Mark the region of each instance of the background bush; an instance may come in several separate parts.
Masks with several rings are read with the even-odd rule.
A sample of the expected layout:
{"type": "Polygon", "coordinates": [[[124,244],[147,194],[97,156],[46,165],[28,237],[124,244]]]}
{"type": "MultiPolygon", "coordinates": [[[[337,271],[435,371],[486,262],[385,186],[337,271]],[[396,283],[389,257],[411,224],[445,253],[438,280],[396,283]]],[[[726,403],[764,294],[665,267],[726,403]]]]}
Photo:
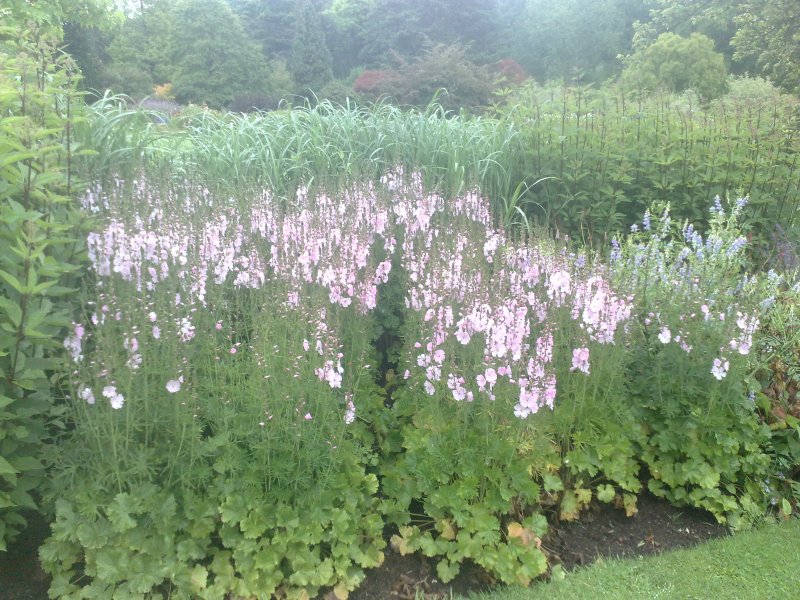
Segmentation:
{"type": "Polygon", "coordinates": [[[662,89],[672,92],[682,92],[688,89],[694,89],[705,101],[719,97],[726,89],[726,69],[723,55],[715,51],[713,40],[699,33],[694,33],[685,38],[673,33],[662,33],[651,46],[633,53],[622,75],[623,82],[637,90],[651,93],[662,89]]]}

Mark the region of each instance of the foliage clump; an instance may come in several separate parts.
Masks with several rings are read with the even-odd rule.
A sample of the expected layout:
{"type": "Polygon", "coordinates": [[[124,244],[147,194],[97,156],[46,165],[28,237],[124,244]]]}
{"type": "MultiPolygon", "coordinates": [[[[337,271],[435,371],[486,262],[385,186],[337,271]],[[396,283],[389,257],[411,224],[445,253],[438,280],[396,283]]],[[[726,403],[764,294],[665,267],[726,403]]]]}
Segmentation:
{"type": "Polygon", "coordinates": [[[699,33],[693,33],[687,38],[671,33],[663,33],[648,47],[633,54],[622,76],[627,85],[639,90],[653,92],[662,89],[672,92],[682,92],[689,89],[696,91],[705,101],[717,98],[726,91],[727,73],[723,55],[715,51],[713,40],[699,33]]]}
{"type": "Polygon", "coordinates": [[[75,308],[70,284],[83,264],[83,244],[79,236],[81,217],[70,195],[74,193],[71,165],[76,153],[72,130],[81,113],[74,63],[56,50],[56,41],[46,29],[30,25],[39,35],[37,42],[27,38],[22,28],[4,27],[0,31],[0,154],[0,288],[0,551],[24,529],[23,510],[37,510],[45,473],[42,461],[55,426],[63,427],[62,410],[55,406],[59,391],[63,331],[70,324],[75,308]]]}
{"type": "Polygon", "coordinates": [[[391,98],[402,105],[425,107],[434,101],[447,110],[466,108],[476,109],[488,105],[493,85],[488,70],[475,64],[468,59],[465,48],[457,45],[437,44],[428,48],[423,54],[410,60],[394,55],[399,64],[395,69],[366,71],[355,81],[354,88],[374,99],[384,96],[391,98]]]}

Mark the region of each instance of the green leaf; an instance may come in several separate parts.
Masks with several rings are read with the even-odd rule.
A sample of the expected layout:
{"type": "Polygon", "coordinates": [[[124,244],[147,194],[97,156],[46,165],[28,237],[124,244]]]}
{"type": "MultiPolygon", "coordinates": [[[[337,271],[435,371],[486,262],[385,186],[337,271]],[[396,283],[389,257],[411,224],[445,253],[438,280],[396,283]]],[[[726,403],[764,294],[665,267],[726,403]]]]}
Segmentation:
{"type": "Polygon", "coordinates": [[[453,580],[458,574],[460,570],[460,566],[458,562],[454,561],[452,562],[446,559],[442,559],[437,565],[437,573],[442,582],[447,583],[453,580]]]}
{"type": "Polygon", "coordinates": [[[602,502],[606,503],[611,502],[614,498],[616,494],[615,493],[614,486],[609,484],[600,484],[597,489],[597,498],[602,502]]]}
{"type": "Polygon", "coordinates": [[[0,475],[16,475],[19,471],[14,468],[6,459],[0,456],[0,475]]]}
{"type": "Polygon", "coordinates": [[[561,491],[564,489],[562,480],[556,475],[546,473],[543,478],[544,489],[548,491],[553,492],[561,491]]]}
{"type": "Polygon", "coordinates": [[[44,469],[44,467],[40,461],[31,456],[21,456],[17,457],[11,457],[11,464],[18,469],[18,472],[40,470],[44,469]]]}
{"type": "Polygon", "coordinates": [[[140,504],[127,493],[121,493],[116,495],[114,499],[106,510],[106,514],[114,530],[121,533],[134,528],[137,524],[136,520],[131,516],[131,513],[136,514],[140,508],[140,504]]]}
{"type": "Polygon", "coordinates": [[[220,510],[223,523],[238,523],[246,518],[248,509],[244,498],[240,496],[233,496],[226,499],[220,510]]]}
{"type": "Polygon", "coordinates": [[[11,323],[17,328],[19,327],[22,320],[22,311],[18,304],[4,297],[0,297],[0,308],[4,309],[11,323]]]}
{"type": "Polygon", "coordinates": [[[208,571],[203,567],[198,565],[191,570],[190,577],[190,582],[192,587],[192,591],[197,592],[206,588],[207,584],[208,571]]]}
{"type": "Polygon", "coordinates": [[[4,279],[16,291],[20,294],[25,294],[25,288],[15,276],[3,270],[0,270],[0,278],[4,279]]]}

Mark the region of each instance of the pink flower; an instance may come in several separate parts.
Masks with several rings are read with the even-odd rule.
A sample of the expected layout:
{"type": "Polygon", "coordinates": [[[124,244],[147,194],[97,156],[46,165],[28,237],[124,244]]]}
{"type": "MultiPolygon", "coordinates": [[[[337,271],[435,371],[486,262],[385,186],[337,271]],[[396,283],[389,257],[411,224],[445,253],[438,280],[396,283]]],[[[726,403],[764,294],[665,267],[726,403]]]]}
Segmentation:
{"type": "Polygon", "coordinates": [[[124,403],[124,399],[123,395],[117,392],[116,387],[112,385],[110,386],[106,386],[103,388],[102,395],[110,400],[112,408],[117,409],[121,409],[124,403]]]}
{"type": "Polygon", "coordinates": [[[166,388],[169,393],[176,393],[180,390],[181,386],[181,382],[178,380],[169,380],[166,384],[166,388]]]}
{"type": "Polygon", "coordinates": [[[356,409],[354,404],[351,400],[347,400],[347,409],[345,413],[344,420],[346,424],[350,424],[354,422],[356,415],[356,409]]]}
{"type": "Polygon", "coordinates": [[[672,336],[670,330],[665,325],[661,330],[658,336],[659,341],[661,341],[664,345],[670,342],[672,336]]]}
{"type": "Polygon", "coordinates": [[[715,358],[712,365],[711,372],[717,380],[721,380],[726,377],[730,365],[728,360],[717,358],[715,358]]]}
{"type": "Polygon", "coordinates": [[[82,399],[86,401],[88,404],[93,405],[95,404],[95,399],[92,389],[85,387],[80,390],[79,395],[82,399]]]}
{"type": "Polygon", "coordinates": [[[312,420],[313,418],[314,417],[310,414],[312,413],[307,413],[304,415],[304,419],[307,420],[312,420]]]}
{"type": "Polygon", "coordinates": [[[572,366],[569,371],[579,370],[586,374],[590,374],[589,355],[589,349],[585,347],[579,348],[573,350],[572,366]]]}

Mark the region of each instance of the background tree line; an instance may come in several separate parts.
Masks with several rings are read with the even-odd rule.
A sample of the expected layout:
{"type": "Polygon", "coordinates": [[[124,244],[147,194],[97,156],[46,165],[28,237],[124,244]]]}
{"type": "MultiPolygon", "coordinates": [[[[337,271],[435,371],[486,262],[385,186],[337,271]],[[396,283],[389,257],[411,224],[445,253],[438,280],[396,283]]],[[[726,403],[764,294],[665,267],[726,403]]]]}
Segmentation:
{"type": "Polygon", "coordinates": [[[92,10],[53,11],[54,19],[62,19],[65,45],[81,67],[85,89],[126,93],[135,98],[153,95],[155,86],[181,103],[204,103],[216,108],[276,108],[282,99],[325,98],[340,102],[358,92],[370,99],[385,95],[403,104],[427,104],[438,88],[448,89],[442,104],[450,108],[486,105],[497,80],[510,73],[502,65],[514,64],[514,81],[523,73],[539,81],[555,80],[570,83],[603,83],[625,71],[634,72],[633,85],[670,88],[675,91],[705,83],[704,95],[715,95],[731,73],[766,77],[787,91],[800,91],[800,5],[794,0],[470,0],[130,0],[88,0],[74,4],[96,7],[92,10]],[[679,71],[697,61],[696,76],[679,71]],[[99,20],[97,6],[118,9],[105,11],[99,20]]]}

